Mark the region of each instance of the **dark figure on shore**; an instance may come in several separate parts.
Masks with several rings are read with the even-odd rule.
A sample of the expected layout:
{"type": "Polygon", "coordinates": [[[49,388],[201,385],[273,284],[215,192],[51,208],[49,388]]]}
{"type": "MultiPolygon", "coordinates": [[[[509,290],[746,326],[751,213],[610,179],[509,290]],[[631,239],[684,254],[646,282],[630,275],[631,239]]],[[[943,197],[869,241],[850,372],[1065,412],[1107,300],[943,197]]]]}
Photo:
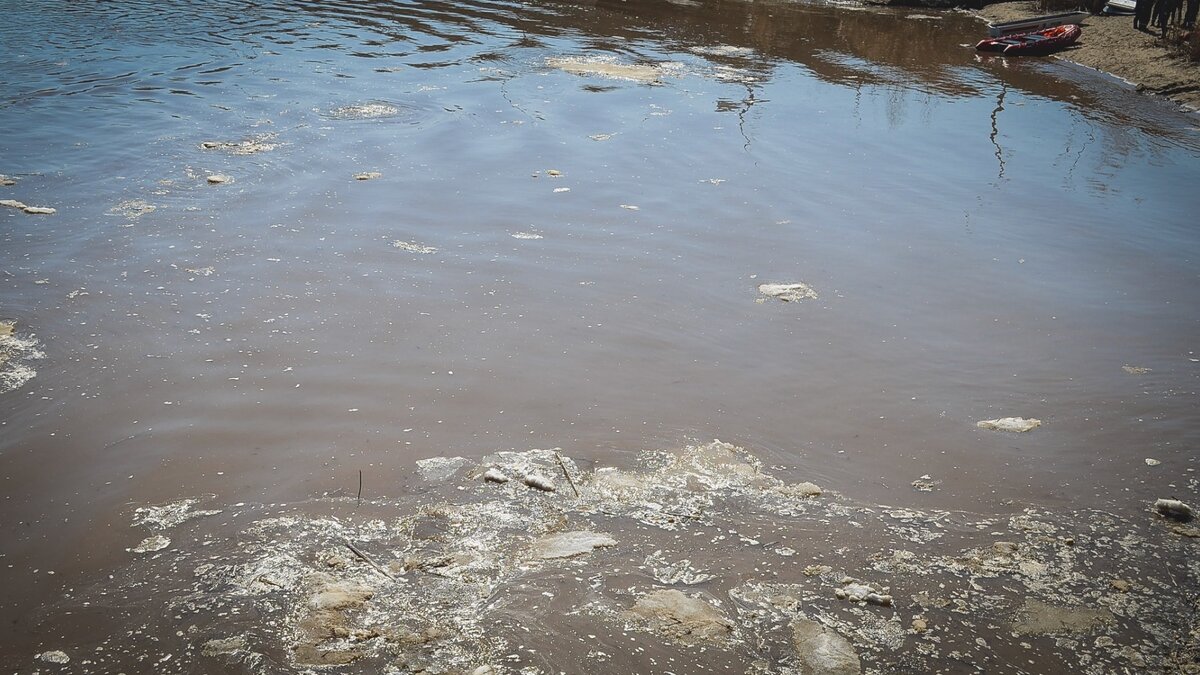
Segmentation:
{"type": "Polygon", "coordinates": [[[1134,20],[1134,28],[1137,30],[1148,30],[1151,20],[1154,15],[1156,0],[1136,0],[1134,20]]]}
{"type": "Polygon", "coordinates": [[[1155,3],[1153,18],[1153,24],[1161,29],[1162,36],[1166,35],[1168,23],[1179,6],[1181,0],[1159,0],[1155,3]]]}
{"type": "Polygon", "coordinates": [[[1186,12],[1183,23],[1183,27],[1187,29],[1195,29],[1195,25],[1198,13],[1200,13],[1200,0],[1187,0],[1186,12]]]}

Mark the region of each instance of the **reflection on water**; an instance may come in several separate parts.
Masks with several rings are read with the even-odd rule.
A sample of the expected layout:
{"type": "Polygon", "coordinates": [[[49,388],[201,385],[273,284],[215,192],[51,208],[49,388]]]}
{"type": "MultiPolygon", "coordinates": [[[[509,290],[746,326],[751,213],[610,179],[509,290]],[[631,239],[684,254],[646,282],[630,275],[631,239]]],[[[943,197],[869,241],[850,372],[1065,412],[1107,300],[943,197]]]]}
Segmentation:
{"type": "Polygon", "coordinates": [[[295,501],[350,487],[362,470],[367,490],[385,493],[409,484],[413,459],[561,446],[576,458],[621,465],[641,451],[719,436],[857,500],[995,512],[1021,504],[1079,504],[1136,513],[1152,498],[1194,490],[1189,451],[1197,441],[1194,187],[1200,178],[1195,120],[1079,69],[1041,60],[978,59],[969,48],[981,26],[967,17],[803,4],[708,2],[470,3],[1,2],[6,63],[0,77],[0,173],[13,178],[0,197],[57,209],[53,216],[0,209],[1,316],[39,340],[36,377],[0,397],[4,587],[15,665],[45,642],[36,608],[126,559],[128,506],[210,494],[221,503],[295,501]],[[758,284],[810,283],[819,300],[756,303],[758,284]],[[1042,418],[1044,427],[1023,435],[979,432],[975,421],[1012,415],[1042,418]],[[941,483],[929,494],[908,487],[924,474],[941,483]]]}

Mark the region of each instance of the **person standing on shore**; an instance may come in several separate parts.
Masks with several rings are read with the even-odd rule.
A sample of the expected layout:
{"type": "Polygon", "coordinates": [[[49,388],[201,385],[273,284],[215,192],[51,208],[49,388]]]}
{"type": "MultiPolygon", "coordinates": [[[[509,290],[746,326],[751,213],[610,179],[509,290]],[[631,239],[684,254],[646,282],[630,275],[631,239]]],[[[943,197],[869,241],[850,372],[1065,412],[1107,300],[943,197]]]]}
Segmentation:
{"type": "Polygon", "coordinates": [[[1155,11],[1156,0],[1136,0],[1135,6],[1134,23],[1135,30],[1148,30],[1151,21],[1155,11]]]}
{"type": "Polygon", "coordinates": [[[1157,0],[1154,6],[1152,23],[1161,29],[1162,36],[1166,35],[1168,25],[1172,16],[1179,7],[1180,0],[1157,0]]]}

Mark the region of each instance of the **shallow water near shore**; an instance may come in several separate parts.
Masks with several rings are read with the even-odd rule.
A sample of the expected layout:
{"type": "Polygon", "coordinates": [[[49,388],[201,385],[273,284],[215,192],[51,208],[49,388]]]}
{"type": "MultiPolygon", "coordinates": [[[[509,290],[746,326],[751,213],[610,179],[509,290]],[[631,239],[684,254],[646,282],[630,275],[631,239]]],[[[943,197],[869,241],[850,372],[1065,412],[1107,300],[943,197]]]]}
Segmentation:
{"type": "MultiPolygon", "coordinates": [[[[1152,549],[1181,562],[1195,542],[1166,529],[1149,506],[1160,496],[1196,501],[1195,454],[1200,439],[1196,189],[1200,182],[1200,122],[1086,69],[1044,60],[978,58],[968,47],[983,30],[971,16],[822,4],[652,3],[613,3],[175,3],[3,3],[6,67],[0,77],[0,198],[56,212],[0,208],[0,380],[1,578],[5,589],[0,665],[27,670],[43,652],[99,646],[110,629],[88,609],[113,573],[124,598],[155,596],[146,579],[201,556],[197,544],[210,536],[221,564],[238,565],[236,540],[254,522],[233,506],[317,517],[362,492],[367,505],[343,517],[394,523],[444,499],[414,468],[416,460],[557,447],[578,469],[644,469],[645,451],[675,451],[716,437],[742,447],[787,485],[809,480],[846,508],[958,514],[964,524],[1059,512],[1072,533],[1103,521],[1124,529],[1158,528],[1152,549]],[[190,522],[206,531],[172,539],[153,564],[132,551],[148,534],[131,526],[136,508],[185,498],[227,515],[190,522]],[[975,422],[1006,417],[1039,418],[1041,426],[1022,434],[983,430],[975,422]],[[758,292],[766,284],[806,283],[814,295],[786,303],[758,292]]],[[[799,570],[839,554],[858,565],[900,549],[891,531],[797,516],[786,533],[799,570]],[[843,543],[842,553],[799,534],[811,526],[843,543]]],[[[700,555],[649,529],[622,551],[622,518],[564,506],[569,530],[601,527],[618,541],[612,555],[700,555]]],[[[754,553],[740,549],[706,593],[728,599],[757,582],[754,553]]],[[[852,617],[810,613],[855,642],[868,668],[881,668],[852,617]]],[[[906,543],[925,561],[991,545],[987,540],[906,543]]],[[[1143,571],[1142,589],[1197,579],[1185,564],[1143,571]]],[[[908,626],[920,584],[903,585],[894,605],[908,626]]],[[[607,607],[645,594],[656,582],[638,577],[636,594],[591,598],[607,607]]],[[[213,671],[197,636],[185,668],[213,671]]],[[[635,655],[620,665],[643,673],[672,668],[635,655]]],[[[759,517],[740,506],[725,514],[739,531],[759,517]]],[[[153,629],[171,637],[187,626],[169,618],[153,629]]],[[[719,664],[686,646],[670,657],[719,664]]],[[[837,569],[875,582],[892,571],[837,569]]],[[[763,668],[791,667],[781,646],[763,668]]],[[[538,517],[521,526],[537,536],[552,528],[538,517]]],[[[562,630],[606,624],[590,614],[562,630]]],[[[522,583],[504,567],[489,583],[522,583]]],[[[555,668],[551,657],[512,666],[555,668]]]]}

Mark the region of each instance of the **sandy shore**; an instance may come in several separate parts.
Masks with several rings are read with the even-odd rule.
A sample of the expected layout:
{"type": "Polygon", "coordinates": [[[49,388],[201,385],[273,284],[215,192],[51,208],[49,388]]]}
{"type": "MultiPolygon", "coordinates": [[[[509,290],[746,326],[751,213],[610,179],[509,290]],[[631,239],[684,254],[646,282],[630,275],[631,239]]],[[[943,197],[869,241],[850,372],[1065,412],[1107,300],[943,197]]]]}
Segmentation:
{"type": "MultiPolygon", "coordinates": [[[[1083,35],[1077,46],[1060,53],[1058,57],[1109,73],[1138,85],[1144,86],[1146,91],[1164,96],[1194,110],[1200,110],[1200,63],[1189,62],[1169,53],[1157,36],[1134,30],[1132,16],[1093,16],[1085,22],[1083,35]]],[[[979,12],[980,16],[989,21],[1002,21],[1041,14],[1033,2],[1020,1],[989,5],[979,12]]]]}

